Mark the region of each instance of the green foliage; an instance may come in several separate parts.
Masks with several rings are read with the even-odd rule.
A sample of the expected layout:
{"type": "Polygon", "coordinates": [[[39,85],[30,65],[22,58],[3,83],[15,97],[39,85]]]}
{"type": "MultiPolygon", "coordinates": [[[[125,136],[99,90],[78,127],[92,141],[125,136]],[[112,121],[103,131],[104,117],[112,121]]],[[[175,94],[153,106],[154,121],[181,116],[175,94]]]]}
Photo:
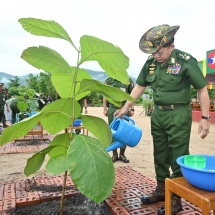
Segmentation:
{"type": "Polygon", "coordinates": [[[192,86],[190,89],[191,94],[191,98],[197,98],[197,92],[192,86]]]}
{"type": "MultiPolygon", "coordinates": [[[[80,51],[76,47],[67,32],[59,24],[54,21],[48,21],[32,18],[23,18],[18,20],[23,28],[33,35],[51,37],[63,39],[73,46],[77,54],[77,66],[70,66],[64,58],[56,51],[44,46],[30,47],[23,51],[21,58],[33,66],[51,75],[51,80],[54,87],[61,98],[44,107],[39,113],[7,128],[3,132],[0,141],[0,145],[23,136],[39,122],[41,123],[45,130],[52,134],[57,134],[49,147],[37,153],[28,159],[25,169],[25,174],[30,175],[34,173],[40,168],[44,161],[46,154],[50,157],[46,167],[47,171],[57,174],[68,170],[77,188],[85,195],[98,203],[104,200],[110,193],[114,184],[114,167],[109,155],[106,151],[106,147],[111,144],[112,135],[108,125],[104,120],[93,116],[85,115],[81,116],[81,108],[77,101],[84,97],[90,93],[94,92],[98,93],[107,98],[107,100],[116,105],[120,104],[124,100],[133,100],[128,94],[119,89],[103,84],[98,81],[92,79],[88,72],[79,67],[87,61],[97,61],[109,76],[118,80],[126,84],[129,83],[126,70],[129,64],[129,59],[124,54],[120,48],[115,46],[110,43],[92,36],[83,35],[80,39],[80,51]],[[72,133],[66,134],[58,134],[73,123],[77,118],[81,118],[84,126],[95,136],[91,137],[83,135],[77,135],[72,133]]],[[[47,87],[47,83],[42,78],[41,82],[47,87]]]]}
{"type": "MultiPolygon", "coordinates": [[[[48,73],[40,72],[39,75],[35,75],[31,74],[29,76],[26,80],[28,87],[35,90],[35,92],[41,93],[42,92],[46,97],[49,96],[50,96],[55,99],[55,100],[59,98],[58,95],[58,94],[53,85],[51,79],[51,73],[48,73]]],[[[11,92],[11,89],[10,90],[11,92]]]]}
{"type": "Polygon", "coordinates": [[[13,100],[17,102],[17,107],[22,113],[26,112],[30,112],[38,110],[38,102],[36,98],[35,97],[35,90],[29,88],[25,86],[20,86],[22,87],[14,87],[10,88],[10,96],[16,96],[15,100],[13,100]]]}
{"type": "Polygon", "coordinates": [[[144,99],[142,103],[143,107],[145,110],[145,112],[147,116],[151,116],[152,111],[154,107],[154,101],[151,99],[144,99]]]}
{"type": "Polygon", "coordinates": [[[20,80],[18,76],[13,77],[15,78],[9,79],[10,82],[8,84],[9,88],[13,88],[11,87],[18,88],[20,85],[20,80]]]}
{"type": "Polygon", "coordinates": [[[39,76],[37,75],[30,74],[28,78],[26,80],[27,83],[30,88],[35,90],[36,92],[40,92],[39,88],[38,79],[39,76]]]}
{"type": "Polygon", "coordinates": [[[208,91],[210,99],[211,98],[215,98],[215,89],[211,89],[209,90],[208,91]]]}

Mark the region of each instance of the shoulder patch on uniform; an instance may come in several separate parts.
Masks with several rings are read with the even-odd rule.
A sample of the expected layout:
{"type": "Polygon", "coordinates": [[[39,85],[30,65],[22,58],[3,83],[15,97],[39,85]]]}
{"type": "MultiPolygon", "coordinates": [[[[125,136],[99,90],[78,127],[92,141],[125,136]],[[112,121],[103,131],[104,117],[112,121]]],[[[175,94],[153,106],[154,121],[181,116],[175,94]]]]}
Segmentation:
{"type": "Polygon", "coordinates": [[[149,55],[147,60],[149,60],[154,59],[153,55],[149,55]]]}
{"type": "Polygon", "coordinates": [[[186,61],[188,61],[192,58],[191,57],[190,55],[185,53],[179,53],[181,52],[177,53],[177,57],[186,61]]]}

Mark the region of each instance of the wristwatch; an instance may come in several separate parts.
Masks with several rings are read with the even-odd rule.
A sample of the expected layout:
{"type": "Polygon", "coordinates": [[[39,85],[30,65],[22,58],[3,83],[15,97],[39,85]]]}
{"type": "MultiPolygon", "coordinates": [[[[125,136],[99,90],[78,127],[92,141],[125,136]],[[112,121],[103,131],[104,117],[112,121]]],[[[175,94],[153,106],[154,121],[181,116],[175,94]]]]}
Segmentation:
{"type": "Polygon", "coordinates": [[[205,119],[209,121],[211,118],[211,116],[209,115],[207,116],[202,116],[202,119],[205,119]]]}

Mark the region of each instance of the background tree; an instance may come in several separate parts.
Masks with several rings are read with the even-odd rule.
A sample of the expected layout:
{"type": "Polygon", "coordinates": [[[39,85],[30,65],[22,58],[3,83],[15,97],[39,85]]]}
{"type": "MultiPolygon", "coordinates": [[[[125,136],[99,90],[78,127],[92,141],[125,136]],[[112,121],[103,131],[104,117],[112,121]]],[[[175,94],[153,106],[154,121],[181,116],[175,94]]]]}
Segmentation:
{"type": "Polygon", "coordinates": [[[8,84],[8,88],[15,87],[17,88],[18,87],[21,85],[20,82],[20,78],[17,76],[13,77],[15,78],[9,79],[10,82],[8,84]]]}
{"type": "Polygon", "coordinates": [[[39,92],[43,92],[46,97],[49,96],[50,96],[55,100],[59,98],[58,95],[57,91],[56,91],[54,86],[53,85],[51,79],[51,75],[52,77],[51,73],[48,73],[40,72],[39,77],[38,83],[39,85],[39,92]]]}
{"type": "Polygon", "coordinates": [[[38,75],[34,75],[30,73],[27,79],[26,80],[28,87],[35,90],[37,92],[39,92],[39,82],[38,84],[39,76],[38,75]]]}

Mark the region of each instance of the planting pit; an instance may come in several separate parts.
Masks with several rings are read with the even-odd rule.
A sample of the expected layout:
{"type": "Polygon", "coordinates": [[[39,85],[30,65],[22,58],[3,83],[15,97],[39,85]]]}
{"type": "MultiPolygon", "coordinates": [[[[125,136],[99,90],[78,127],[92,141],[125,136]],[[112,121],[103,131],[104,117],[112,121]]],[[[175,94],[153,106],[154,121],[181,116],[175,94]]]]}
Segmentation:
{"type": "Polygon", "coordinates": [[[0,147],[0,154],[8,154],[25,153],[32,153],[37,152],[47,147],[50,142],[52,141],[55,136],[55,135],[28,135],[24,137],[17,139],[6,144],[0,147]]]}
{"type": "MultiPolygon", "coordinates": [[[[64,215],[113,215],[105,202],[100,203],[102,204],[97,204],[95,203],[91,200],[80,193],[77,193],[70,197],[64,199],[64,215]]],[[[35,215],[41,214],[50,215],[59,215],[60,207],[60,199],[55,199],[55,200],[39,203],[41,204],[36,204],[27,206],[17,207],[15,213],[17,215],[30,215],[28,214],[35,215]]]]}

